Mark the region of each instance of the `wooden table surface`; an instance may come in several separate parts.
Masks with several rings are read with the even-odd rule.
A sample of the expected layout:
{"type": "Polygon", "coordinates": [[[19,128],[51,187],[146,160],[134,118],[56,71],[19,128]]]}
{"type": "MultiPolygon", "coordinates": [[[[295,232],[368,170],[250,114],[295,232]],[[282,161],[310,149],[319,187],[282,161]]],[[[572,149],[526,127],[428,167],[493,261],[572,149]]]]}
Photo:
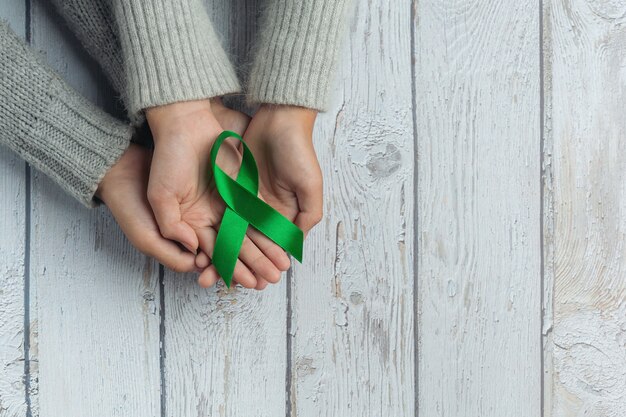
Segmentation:
{"type": "MultiPolygon", "coordinates": [[[[45,177],[3,148],[0,156],[0,417],[166,416],[287,417],[511,417],[624,417],[626,404],[626,2],[619,0],[496,1],[492,0],[357,0],[335,82],[331,110],[319,116],[314,139],[325,177],[325,218],[305,242],[304,264],[294,266],[279,284],[260,292],[236,288],[199,289],[194,276],[171,273],[136,251],[127,241],[105,208],[85,210],[45,177]]],[[[118,111],[104,77],[46,2],[39,0],[1,0],[0,15],[84,96],[112,112],[118,111]]],[[[215,0],[207,3],[228,50],[242,67],[249,61],[261,0],[215,0]]]]}

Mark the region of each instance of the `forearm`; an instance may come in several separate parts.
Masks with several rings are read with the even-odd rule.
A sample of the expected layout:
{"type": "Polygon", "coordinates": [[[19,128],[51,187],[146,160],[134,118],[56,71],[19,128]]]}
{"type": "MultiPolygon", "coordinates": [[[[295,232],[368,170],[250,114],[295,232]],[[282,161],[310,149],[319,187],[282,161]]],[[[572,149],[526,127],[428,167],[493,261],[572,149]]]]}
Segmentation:
{"type": "Polygon", "coordinates": [[[270,0],[262,19],[260,41],[255,52],[255,57],[247,87],[249,100],[254,103],[266,103],[296,105],[324,111],[326,109],[339,51],[347,24],[347,17],[355,0],[270,0]]]}
{"type": "Polygon", "coordinates": [[[72,89],[36,56],[4,23],[0,23],[0,143],[10,148],[35,167],[50,177],[66,191],[87,206],[97,205],[93,198],[99,182],[120,157],[129,145],[131,129],[94,106],[72,89]]]}

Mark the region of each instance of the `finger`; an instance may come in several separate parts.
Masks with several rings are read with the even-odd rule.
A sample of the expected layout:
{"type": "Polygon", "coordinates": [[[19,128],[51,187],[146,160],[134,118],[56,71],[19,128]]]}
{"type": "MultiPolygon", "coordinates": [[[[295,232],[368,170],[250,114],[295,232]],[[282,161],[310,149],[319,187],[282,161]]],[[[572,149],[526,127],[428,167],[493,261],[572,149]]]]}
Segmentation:
{"type": "MultiPolygon", "coordinates": [[[[247,266],[243,264],[241,260],[237,259],[233,273],[233,280],[240,284],[246,288],[256,288],[257,280],[254,275],[247,266]]],[[[212,257],[217,233],[212,227],[202,228],[197,230],[197,234],[199,241],[200,248],[210,257],[212,257]]],[[[214,269],[216,268],[212,265],[206,269],[214,269]]]]}
{"type": "Polygon", "coordinates": [[[176,272],[191,272],[196,269],[195,258],[193,254],[183,250],[175,243],[162,237],[155,231],[153,236],[143,233],[135,235],[144,237],[141,242],[133,242],[138,249],[143,253],[155,259],[169,269],[176,272]]]}
{"type": "Polygon", "coordinates": [[[199,251],[195,259],[195,264],[197,268],[204,269],[208,267],[210,265],[211,261],[208,255],[203,251],[199,251]]]}
{"type": "MultiPolygon", "coordinates": [[[[272,262],[268,260],[258,248],[246,237],[244,240],[233,274],[233,279],[247,288],[253,288],[250,273],[255,277],[256,284],[260,281],[278,282],[280,279],[280,271],[276,268],[272,262]]],[[[200,239],[200,245],[204,252],[212,254],[217,234],[213,228],[208,228],[203,232],[199,233],[200,239]]],[[[263,288],[268,284],[266,283],[263,288]]]]}
{"type": "Polygon", "coordinates": [[[181,220],[180,205],[175,197],[152,193],[148,191],[148,198],[161,233],[164,238],[176,241],[180,243],[191,252],[196,254],[198,247],[198,239],[193,229],[186,223],[181,220]]]}
{"type": "Polygon", "coordinates": [[[291,265],[289,257],[282,248],[269,239],[269,238],[250,226],[247,233],[249,238],[274,265],[279,271],[287,271],[291,265]]]}
{"type": "Polygon", "coordinates": [[[239,259],[249,268],[253,270],[258,279],[263,279],[271,283],[276,283],[280,280],[281,272],[267,256],[246,236],[244,239],[239,255],[239,259]]]}
{"type": "Polygon", "coordinates": [[[302,229],[306,236],[313,227],[320,222],[323,216],[323,186],[321,181],[317,182],[310,182],[304,187],[295,190],[298,201],[298,205],[300,210],[294,222],[298,227],[302,229]]]}
{"type": "Polygon", "coordinates": [[[218,273],[213,265],[212,265],[207,268],[199,275],[198,280],[199,285],[204,288],[208,288],[216,284],[220,278],[218,273]]]}
{"type": "Polygon", "coordinates": [[[238,259],[236,262],[233,274],[233,280],[237,283],[241,284],[243,287],[251,289],[255,288],[257,283],[257,278],[251,270],[238,259]]]}
{"type": "Polygon", "coordinates": [[[265,280],[258,280],[257,285],[255,289],[260,291],[261,290],[265,289],[269,283],[265,280]]]}

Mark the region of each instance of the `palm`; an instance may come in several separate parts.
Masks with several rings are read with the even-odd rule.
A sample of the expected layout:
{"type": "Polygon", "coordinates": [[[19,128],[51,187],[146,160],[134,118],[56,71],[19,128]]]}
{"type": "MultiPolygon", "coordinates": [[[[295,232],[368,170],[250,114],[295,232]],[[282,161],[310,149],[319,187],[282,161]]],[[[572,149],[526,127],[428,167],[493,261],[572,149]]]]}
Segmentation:
{"type": "MultiPolygon", "coordinates": [[[[224,213],[225,207],[224,203],[217,190],[213,182],[210,181],[210,172],[198,170],[190,175],[199,179],[196,186],[188,190],[186,194],[181,196],[180,205],[181,220],[186,223],[198,233],[208,228],[217,229],[224,213]]],[[[222,146],[218,160],[218,165],[231,175],[235,174],[240,163],[240,157],[236,148],[231,143],[225,143],[222,146]]],[[[208,167],[206,160],[199,164],[193,164],[193,168],[200,167],[208,167]]]]}
{"type": "Polygon", "coordinates": [[[263,155],[257,159],[257,163],[259,167],[259,193],[264,200],[267,203],[287,218],[292,221],[296,218],[299,212],[298,199],[290,184],[289,177],[289,172],[283,172],[286,166],[275,163],[269,155],[264,155],[261,152],[255,153],[255,149],[251,149],[254,154],[263,155]]]}
{"type": "Polygon", "coordinates": [[[106,204],[130,242],[142,252],[155,258],[172,270],[184,272],[191,272],[195,267],[194,258],[190,253],[179,248],[172,242],[162,237],[146,197],[149,170],[151,155],[148,150],[133,144],[129,148],[118,162],[109,170],[99,186],[97,194],[106,204]]]}
{"type": "MultiPolygon", "coordinates": [[[[194,253],[198,247],[201,251],[196,260],[196,265],[204,270],[199,280],[201,286],[209,286],[217,280],[218,276],[214,266],[207,267],[215,245],[218,230],[225,208],[223,201],[209,177],[209,156],[213,142],[223,129],[241,131],[246,126],[237,126],[241,118],[225,108],[218,113],[219,123],[212,113],[202,108],[197,112],[186,113],[169,123],[160,123],[157,136],[167,139],[156,144],[152,166],[148,194],[163,236],[181,243],[194,253]]],[[[290,266],[285,252],[262,235],[252,241],[248,235],[243,242],[239,258],[235,266],[234,280],[249,288],[257,286],[257,279],[276,283],[280,278],[280,270],[285,270],[290,266]]],[[[226,141],[220,149],[216,163],[228,174],[235,177],[240,167],[241,157],[235,141],[226,141]]],[[[244,116],[243,123],[248,124],[244,116]]]]}
{"type": "Polygon", "coordinates": [[[182,203],[180,207],[181,215],[181,219],[196,231],[210,227],[214,228],[218,225],[224,211],[223,202],[216,195],[213,189],[206,188],[190,200],[182,203]]]}
{"type": "Polygon", "coordinates": [[[246,132],[246,142],[255,157],[259,171],[259,189],[260,195],[266,202],[307,233],[318,220],[312,213],[316,210],[317,204],[321,204],[321,191],[317,191],[322,181],[320,168],[312,145],[309,140],[287,130],[280,132],[264,132],[264,123],[256,123],[254,118],[246,132]]]}
{"type": "MultiPolygon", "coordinates": [[[[206,253],[212,252],[212,241],[216,235],[226,207],[224,201],[215,187],[215,183],[209,181],[210,176],[208,170],[208,166],[204,166],[204,171],[200,171],[199,175],[201,179],[196,187],[181,201],[180,208],[181,220],[189,225],[196,233],[199,239],[200,249],[206,253]]],[[[238,151],[230,144],[223,144],[220,153],[220,157],[225,150],[229,154],[223,158],[223,161],[218,160],[218,164],[223,170],[232,175],[239,163],[239,157],[234,154],[238,151]]]]}

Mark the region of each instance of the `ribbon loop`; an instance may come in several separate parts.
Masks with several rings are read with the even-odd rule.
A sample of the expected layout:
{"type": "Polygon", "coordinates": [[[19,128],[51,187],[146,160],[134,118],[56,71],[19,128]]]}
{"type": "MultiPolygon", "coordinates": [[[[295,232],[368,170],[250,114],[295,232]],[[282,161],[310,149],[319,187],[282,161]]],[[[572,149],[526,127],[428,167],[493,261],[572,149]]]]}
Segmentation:
{"type": "Polygon", "coordinates": [[[303,232],[294,224],[273,208],[258,198],[258,169],[252,153],[239,134],[229,131],[224,131],[218,137],[211,150],[211,163],[213,176],[217,190],[227,206],[218,233],[213,255],[213,264],[229,288],[231,283],[235,265],[249,224],[273,241],[300,262],[302,262],[303,238],[303,232]],[[216,162],[218,151],[224,141],[230,137],[237,138],[243,145],[243,156],[241,166],[235,181],[221,169],[216,162]]]}

